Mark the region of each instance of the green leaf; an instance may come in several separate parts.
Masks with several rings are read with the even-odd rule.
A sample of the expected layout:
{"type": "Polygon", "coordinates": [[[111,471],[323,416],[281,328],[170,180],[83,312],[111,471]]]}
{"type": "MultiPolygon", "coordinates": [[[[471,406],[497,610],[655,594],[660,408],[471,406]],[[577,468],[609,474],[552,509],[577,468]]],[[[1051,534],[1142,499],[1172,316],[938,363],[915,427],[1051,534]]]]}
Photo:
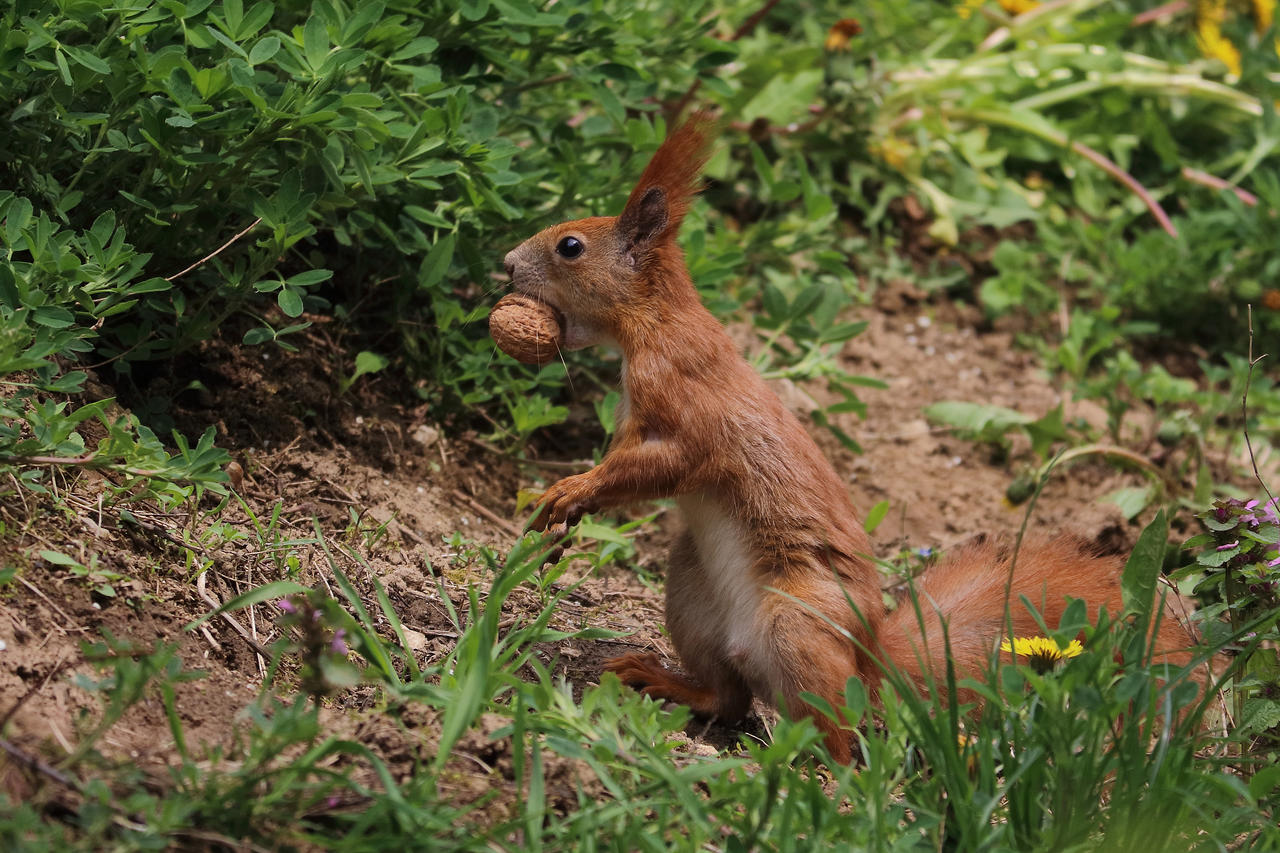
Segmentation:
{"type": "Polygon", "coordinates": [[[254,65],[265,62],[275,56],[281,46],[280,40],[275,36],[267,36],[255,43],[248,55],[248,61],[254,65]]]}
{"type": "Polygon", "coordinates": [[[83,564],[76,560],[66,555],[59,552],[47,550],[39,550],[39,556],[45,561],[58,566],[84,568],[83,564]]]}
{"type": "Polygon", "coordinates": [[[275,330],[268,326],[258,326],[248,330],[243,337],[242,342],[246,345],[252,346],[262,344],[275,338],[275,330]]]}
{"type": "Polygon", "coordinates": [[[274,12],[274,3],[263,1],[255,4],[246,15],[236,31],[236,39],[243,40],[255,34],[264,26],[269,23],[274,12]]]}
{"type": "Polygon", "coordinates": [[[97,73],[106,75],[112,72],[111,66],[106,61],[84,49],[73,46],[63,46],[68,55],[79,64],[97,73]]]}
{"type": "Polygon", "coordinates": [[[56,49],[54,55],[56,65],[65,84],[69,87],[74,86],[74,81],[71,75],[64,53],[61,49],[56,49]]]}
{"type": "Polygon", "coordinates": [[[944,401],[925,407],[924,413],[929,420],[956,428],[963,431],[984,436],[1000,436],[1012,428],[1030,423],[1033,419],[1028,415],[1001,406],[959,401],[944,401]]]}
{"type": "Polygon", "coordinates": [[[355,371],[351,377],[352,381],[363,375],[378,372],[386,368],[390,364],[389,359],[376,353],[368,351],[362,351],[357,354],[355,361],[355,371]]]}
{"type": "Polygon", "coordinates": [[[329,53],[329,41],[326,27],[321,17],[313,15],[306,23],[303,30],[303,46],[306,60],[312,71],[317,71],[323,64],[329,53]]]}
{"type": "Polygon", "coordinates": [[[1142,532],[1124,568],[1121,580],[1122,601],[1126,613],[1137,614],[1144,631],[1149,621],[1153,606],[1156,584],[1161,572],[1168,535],[1168,522],[1165,512],[1162,508],[1142,532]]]}
{"type": "Polygon", "coordinates": [[[1067,440],[1068,436],[1063,419],[1063,406],[1060,404],[1040,418],[1031,422],[1026,425],[1026,430],[1031,441],[1033,453],[1042,458],[1046,458],[1054,442],[1067,440]]]}
{"type": "Polygon", "coordinates": [[[31,220],[33,209],[32,203],[26,198],[19,196],[10,203],[5,214],[5,243],[12,248],[16,246],[23,230],[31,220]]]}
{"type": "Polygon", "coordinates": [[[32,317],[35,322],[46,327],[58,329],[69,327],[75,323],[74,315],[66,309],[56,305],[43,305],[33,311],[32,317]]]}
{"type": "Polygon", "coordinates": [[[864,522],[864,530],[868,533],[872,533],[886,517],[890,507],[889,500],[882,500],[873,506],[864,522]]]}
{"type": "Polygon", "coordinates": [[[1208,568],[1218,568],[1227,563],[1234,557],[1240,553],[1240,548],[1238,546],[1221,550],[1214,549],[1205,551],[1198,555],[1196,561],[1198,565],[1208,568]]]}
{"type": "Polygon", "coordinates": [[[242,0],[223,0],[221,5],[224,18],[229,30],[233,34],[238,34],[241,22],[243,18],[243,7],[242,0]]]}
{"type": "Polygon", "coordinates": [[[391,55],[390,60],[396,62],[432,53],[438,48],[439,44],[437,40],[429,36],[421,36],[414,39],[391,55]]]}
{"type": "Polygon", "coordinates": [[[1280,785],[1280,764],[1259,769],[1249,781],[1248,788],[1251,796],[1256,799],[1261,800],[1266,797],[1280,785]]]}
{"type": "Polygon", "coordinates": [[[15,285],[16,281],[9,263],[0,263],[0,303],[12,309],[18,309],[21,304],[21,297],[15,285]]]}
{"type": "Polygon", "coordinates": [[[577,535],[582,538],[593,539],[600,541],[626,545],[630,543],[629,539],[612,527],[594,522],[584,521],[578,524],[576,531],[577,535]]]}
{"type": "Polygon", "coordinates": [[[424,260],[419,275],[420,285],[424,288],[430,288],[443,279],[452,260],[455,240],[455,235],[450,233],[437,241],[424,260]]]}
{"type": "Polygon", "coordinates": [[[277,295],[277,302],[282,312],[287,316],[291,318],[296,318],[302,313],[304,306],[303,298],[297,291],[287,288],[281,288],[277,295]]]}
{"type": "Polygon", "coordinates": [[[332,270],[326,269],[313,269],[295,275],[290,277],[286,280],[286,284],[297,287],[306,287],[326,281],[332,278],[334,274],[332,270]]]}
{"type": "Polygon", "coordinates": [[[1112,503],[1119,507],[1127,520],[1131,520],[1149,505],[1153,494],[1153,489],[1149,486],[1131,487],[1118,489],[1101,497],[1099,501],[1112,503]]]}

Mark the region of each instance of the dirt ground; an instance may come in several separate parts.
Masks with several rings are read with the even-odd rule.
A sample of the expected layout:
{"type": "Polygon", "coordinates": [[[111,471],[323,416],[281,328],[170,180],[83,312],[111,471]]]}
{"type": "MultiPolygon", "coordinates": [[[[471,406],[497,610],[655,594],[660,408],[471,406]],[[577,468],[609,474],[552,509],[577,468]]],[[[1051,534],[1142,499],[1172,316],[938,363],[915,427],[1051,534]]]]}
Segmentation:
{"type": "MultiPolygon", "coordinates": [[[[173,642],[184,668],[208,674],[178,687],[177,706],[193,754],[231,744],[264,680],[267,662],[227,620],[215,619],[192,631],[185,626],[242,591],[280,578],[292,553],[304,583],[329,583],[331,576],[311,523],[316,518],[328,542],[354,547],[365,559],[337,558],[362,592],[372,596],[373,577],[381,581],[425,666],[444,658],[457,636],[439,591],[464,610],[469,582],[484,583],[480,568],[452,535],[506,552],[524,521],[516,511],[517,493],[583,467],[582,459],[517,460],[486,444],[482,437],[426,420],[427,407],[398,403],[396,378],[367,376],[352,394],[338,397],[321,338],[313,335],[300,353],[210,345],[153,385],[148,393],[172,398],[178,427],[189,436],[215,424],[219,445],[232,451],[239,471],[232,474],[244,504],[233,501],[220,520],[230,526],[212,532],[200,519],[134,510],[141,525],[120,525],[95,508],[96,474],[71,470],[53,474],[69,509],[56,513],[33,495],[6,498],[0,508],[10,532],[0,556],[22,569],[0,598],[0,727],[18,748],[55,762],[72,752],[100,715],[101,702],[83,683],[100,676],[82,643],[100,643],[105,632],[144,651],[173,642]],[[61,552],[120,576],[114,597],[38,555],[41,550],[61,552]],[[245,533],[279,504],[278,547],[245,533]],[[202,584],[180,541],[198,535],[198,557],[210,562],[202,584]],[[183,391],[194,377],[204,388],[183,391]]],[[[921,409],[942,399],[991,402],[1038,416],[1064,402],[1067,416],[1101,426],[1104,414],[1091,403],[1063,399],[1028,352],[1015,348],[1009,332],[981,330],[973,314],[903,287],[879,293],[875,306],[856,311],[871,326],[841,353],[851,372],[883,379],[889,389],[863,391],[869,417],[842,416],[839,422],[866,451],[852,455],[821,427],[811,428],[863,511],[886,499],[892,509],[873,537],[881,557],[924,546],[947,549],[980,532],[1013,534],[1025,512],[1003,499],[1011,478],[1029,465],[1025,447],[1015,442],[1010,460],[928,423],[921,409]]],[[[579,687],[597,680],[602,660],[636,648],[671,655],[662,631],[661,575],[665,548],[678,526],[673,512],[660,506],[658,519],[637,534],[637,568],[610,567],[585,581],[555,616],[563,627],[601,626],[629,633],[610,642],[567,642],[539,653],[579,687]]],[[[1142,485],[1142,476],[1097,461],[1077,464],[1050,480],[1029,523],[1032,530],[1073,530],[1114,551],[1131,546],[1140,527],[1099,497],[1119,487],[1142,485]]],[[[375,749],[403,774],[433,752],[433,719],[387,721],[371,710],[368,695],[356,688],[330,703],[325,719],[375,749]]],[[[132,761],[160,780],[176,749],[161,703],[153,697],[136,704],[97,744],[106,761],[132,761]]],[[[248,638],[265,647],[280,636],[269,602],[235,614],[248,638]]],[[[0,762],[0,786],[19,799],[44,781],[15,763],[0,762]]],[[[734,732],[698,724],[689,730],[691,751],[732,744],[734,732]]],[[[826,391],[781,383],[774,386],[787,404],[803,415],[826,391]]],[[[491,765],[502,761],[502,746],[473,731],[459,746],[491,765]]],[[[513,615],[541,606],[535,594],[520,590],[508,602],[513,615]]],[[[587,560],[578,559],[565,580],[588,571],[587,560]]],[[[748,329],[739,329],[743,346],[755,345],[748,329]]],[[[623,513],[638,517],[655,509],[639,506],[623,513]]],[[[1129,448],[1145,452],[1141,434],[1129,448]]],[[[488,784],[476,776],[476,797],[488,784]]]]}

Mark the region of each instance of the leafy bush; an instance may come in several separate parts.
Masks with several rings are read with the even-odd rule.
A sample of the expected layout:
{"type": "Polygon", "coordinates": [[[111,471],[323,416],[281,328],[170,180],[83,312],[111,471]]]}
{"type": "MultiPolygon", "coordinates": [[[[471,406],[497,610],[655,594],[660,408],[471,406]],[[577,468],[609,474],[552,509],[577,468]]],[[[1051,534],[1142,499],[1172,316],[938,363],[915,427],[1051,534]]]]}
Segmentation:
{"type": "Polygon", "coordinates": [[[169,358],[230,327],[248,344],[288,343],[317,313],[337,316],[369,344],[352,377],[386,363],[376,350],[402,354],[410,370],[424,377],[421,394],[439,410],[500,400],[542,412],[517,424],[518,435],[564,416],[541,396],[560,376],[555,367],[538,374],[493,356],[481,323],[497,258],[523,235],[588,203],[603,209],[623,197],[623,164],[654,146],[661,135],[643,115],[655,98],[677,92],[732,54],[705,34],[702,3],[661,9],[646,4],[566,2],[544,11],[525,1],[410,4],[219,2],[60,5],[33,1],[8,5],[0,14],[0,235],[0,376],[24,377],[10,409],[28,424],[0,438],[0,457],[77,456],[84,452],[76,428],[103,411],[45,405],[44,395],[79,391],[86,374],[63,368],[95,361],[127,376],[138,361],[169,358]],[[672,61],[701,53],[699,63],[672,61]]]}

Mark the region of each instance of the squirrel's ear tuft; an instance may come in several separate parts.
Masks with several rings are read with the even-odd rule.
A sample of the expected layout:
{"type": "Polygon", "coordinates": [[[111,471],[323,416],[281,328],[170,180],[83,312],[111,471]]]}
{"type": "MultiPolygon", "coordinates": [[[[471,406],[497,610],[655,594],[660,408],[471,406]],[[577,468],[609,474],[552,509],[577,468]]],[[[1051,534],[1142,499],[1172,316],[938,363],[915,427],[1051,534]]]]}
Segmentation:
{"type": "Polygon", "coordinates": [[[625,242],[628,251],[650,247],[669,222],[669,214],[666,194],[662,186],[651,186],[635,204],[629,203],[617,220],[617,229],[625,242]]]}
{"type": "Polygon", "coordinates": [[[693,198],[700,190],[699,175],[710,155],[710,147],[715,135],[716,122],[708,112],[697,112],[670,134],[655,153],[637,183],[619,220],[619,227],[624,229],[626,223],[653,224],[655,207],[661,210],[661,222],[649,233],[649,240],[673,239],[693,198]]]}

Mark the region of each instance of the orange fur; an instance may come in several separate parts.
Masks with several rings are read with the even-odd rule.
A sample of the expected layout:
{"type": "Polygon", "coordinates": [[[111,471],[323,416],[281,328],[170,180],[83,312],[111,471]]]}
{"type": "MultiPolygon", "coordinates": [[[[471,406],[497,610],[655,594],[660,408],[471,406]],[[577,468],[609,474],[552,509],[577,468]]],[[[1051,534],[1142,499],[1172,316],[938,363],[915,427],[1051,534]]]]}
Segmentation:
{"type": "MultiPolygon", "coordinates": [[[[872,655],[883,655],[919,677],[943,655],[937,614],[927,612],[922,633],[909,606],[887,616],[867,536],[841,480],[802,426],[740,355],[730,337],[700,302],[675,239],[707,154],[711,123],[702,115],[673,132],[652,158],[620,217],[596,217],[553,226],[525,241],[504,258],[514,289],[554,305],[565,318],[564,347],[614,344],[624,357],[618,429],[599,466],[551,485],[540,500],[532,525],[560,536],[585,513],[636,500],[675,496],[689,528],[672,550],[667,583],[666,622],[687,676],[667,671],[651,656],[628,655],[607,665],[625,680],[652,695],[688,704],[696,711],[732,719],[746,714],[753,696],[778,703],[791,714],[814,716],[833,758],[849,761],[849,742],[841,730],[798,698],[807,691],[837,706],[848,678],[857,676],[877,690],[881,673],[872,655]],[[580,255],[561,251],[569,237],[582,246],[580,255]]],[[[989,546],[974,546],[920,579],[921,600],[936,602],[950,626],[953,658],[965,672],[978,670],[1003,632],[1003,589],[1007,562],[989,546]]],[[[1067,594],[1118,611],[1117,563],[1090,555],[1071,539],[1026,548],[1015,575],[1014,629],[1031,630],[1019,613],[1018,593],[1043,602],[1051,625],[1067,594]]],[[[1159,639],[1166,653],[1187,644],[1162,633],[1159,639]]]]}
{"type": "MultiPolygon", "coordinates": [[[[879,640],[879,654],[910,676],[923,689],[930,676],[936,685],[945,682],[948,657],[954,667],[957,679],[983,676],[999,641],[1011,633],[1005,622],[1005,589],[1013,554],[1009,544],[983,540],[959,548],[947,561],[926,571],[913,585],[919,609],[907,598],[885,621],[879,640]]],[[[1028,599],[1051,629],[1059,626],[1070,597],[1087,602],[1089,619],[1095,623],[1103,607],[1114,617],[1122,611],[1120,576],[1124,565],[1117,557],[1097,555],[1087,544],[1074,536],[1061,536],[1051,540],[1030,540],[1019,550],[1009,592],[1008,613],[1013,636],[1037,636],[1044,632],[1021,599],[1028,599]]],[[[1166,610],[1156,628],[1157,658],[1183,666],[1191,656],[1184,651],[1194,644],[1194,637],[1166,610]]]]}

